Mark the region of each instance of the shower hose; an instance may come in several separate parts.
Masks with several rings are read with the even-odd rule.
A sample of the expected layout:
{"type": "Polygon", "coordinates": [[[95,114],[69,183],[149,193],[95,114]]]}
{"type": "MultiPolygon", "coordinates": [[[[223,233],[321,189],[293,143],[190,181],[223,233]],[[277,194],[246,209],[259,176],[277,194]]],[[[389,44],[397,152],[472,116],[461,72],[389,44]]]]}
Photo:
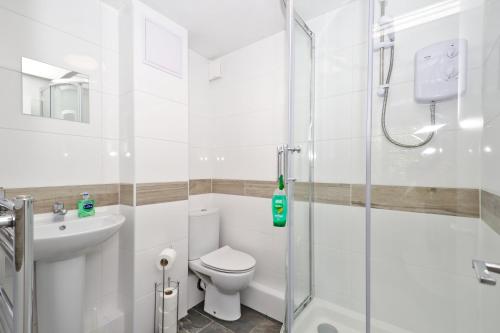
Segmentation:
{"type": "MultiPolygon", "coordinates": [[[[390,59],[388,71],[384,89],[383,102],[381,120],[381,125],[384,136],[393,144],[400,147],[409,149],[422,147],[428,143],[433,139],[435,133],[434,129],[422,142],[415,144],[408,144],[402,143],[393,138],[390,134],[387,129],[386,119],[388,99],[389,93],[389,86],[392,74],[394,63],[394,46],[390,46],[390,59]]],[[[436,104],[433,101],[429,106],[430,111],[431,125],[434,126],[436,122],[435,115],[436,104]]],[[[381,61],[381,67],[383,64],[381,61]]]]}

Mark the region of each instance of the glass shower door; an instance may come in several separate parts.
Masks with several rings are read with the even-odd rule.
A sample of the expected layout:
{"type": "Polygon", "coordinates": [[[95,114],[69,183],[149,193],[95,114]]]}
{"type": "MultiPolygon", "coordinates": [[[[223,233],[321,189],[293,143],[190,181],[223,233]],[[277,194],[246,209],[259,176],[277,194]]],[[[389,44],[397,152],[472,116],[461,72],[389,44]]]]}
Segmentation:
{"type": "Polygon", "coordinates": [[[296,180],[293,205],[294,233],[293,237],[294,255],[294,279],[295,283],[294,292],[294,310],[297,315],[310,300],[312,296],[312,218],[313,180],[313,164],[314,146],[312,138],[313,133],[313,100],[311,95],[313,91],[313,45],[312,32],[296,21],[295,26],[295,87],[293,129],[293,145],[301,147],[301,152],[293,156],[293,169],[296,180]]]}

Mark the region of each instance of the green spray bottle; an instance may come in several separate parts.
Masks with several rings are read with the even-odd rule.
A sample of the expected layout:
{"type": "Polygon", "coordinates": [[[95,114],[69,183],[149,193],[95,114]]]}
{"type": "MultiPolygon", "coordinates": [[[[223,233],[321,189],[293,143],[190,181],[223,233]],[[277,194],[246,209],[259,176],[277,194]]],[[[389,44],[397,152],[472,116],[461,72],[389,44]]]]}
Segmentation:
{"type": "Polygon", "coordinates": [[[276,189],[273,195],[272,200],[273,226],[278,227],[286,227],[287,207],[287,198],[286,193],[284,189],[284,184],[283,175],[279,175],[279,180],[278,189],[276,189]]]}

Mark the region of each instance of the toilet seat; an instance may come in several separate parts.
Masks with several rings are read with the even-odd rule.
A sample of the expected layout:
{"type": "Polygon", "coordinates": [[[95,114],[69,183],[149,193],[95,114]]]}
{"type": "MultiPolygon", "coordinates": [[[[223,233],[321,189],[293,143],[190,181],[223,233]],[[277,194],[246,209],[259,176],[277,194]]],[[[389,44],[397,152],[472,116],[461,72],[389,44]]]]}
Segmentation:
{"type": "Polygon", "coordinates": [[[225,246],[221,248],[209,253],[205,255],[200,258],[202,265],[209,269],[225,273],[243,273],[248,272],[254,269],[256,263],[255,259],[251,256],[243,252],[235,250],[228,246],[225,246]]]}

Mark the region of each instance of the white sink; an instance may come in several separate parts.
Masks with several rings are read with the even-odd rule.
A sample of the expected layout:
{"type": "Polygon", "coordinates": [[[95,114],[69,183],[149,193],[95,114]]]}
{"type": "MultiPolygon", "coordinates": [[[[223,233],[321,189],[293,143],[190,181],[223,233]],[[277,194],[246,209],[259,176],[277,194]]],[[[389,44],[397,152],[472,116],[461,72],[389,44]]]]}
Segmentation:
{"type": "Polygon", "coordinates": [[[95,216],[83,218],[79,218],[75,215],[67,216],[63,222],[53,222],[48,219],[41,218],[35,219],[34,236],[34,260],[39,260],[56,261],[73,257],[79,256],[106,240],[119,230],[125,221],[125,217],[119,214],[101,213],[97,212],[95,216]]]}
{"type": "Polygon", "coordinates": [[[36,292],[38,303],[45,306],[38,306],[38,333],[83,333],[83,307],[85,299],[86,287],[86,254],[91,251],[118,231],[125,221],[124,216],[106,211],[98,211],[94,217],[78,218],[74,210],[66,215],[63,222],[54,222],[54,214],[35,215],[34,238],[34,256],[36,263],[36,292]]]}

